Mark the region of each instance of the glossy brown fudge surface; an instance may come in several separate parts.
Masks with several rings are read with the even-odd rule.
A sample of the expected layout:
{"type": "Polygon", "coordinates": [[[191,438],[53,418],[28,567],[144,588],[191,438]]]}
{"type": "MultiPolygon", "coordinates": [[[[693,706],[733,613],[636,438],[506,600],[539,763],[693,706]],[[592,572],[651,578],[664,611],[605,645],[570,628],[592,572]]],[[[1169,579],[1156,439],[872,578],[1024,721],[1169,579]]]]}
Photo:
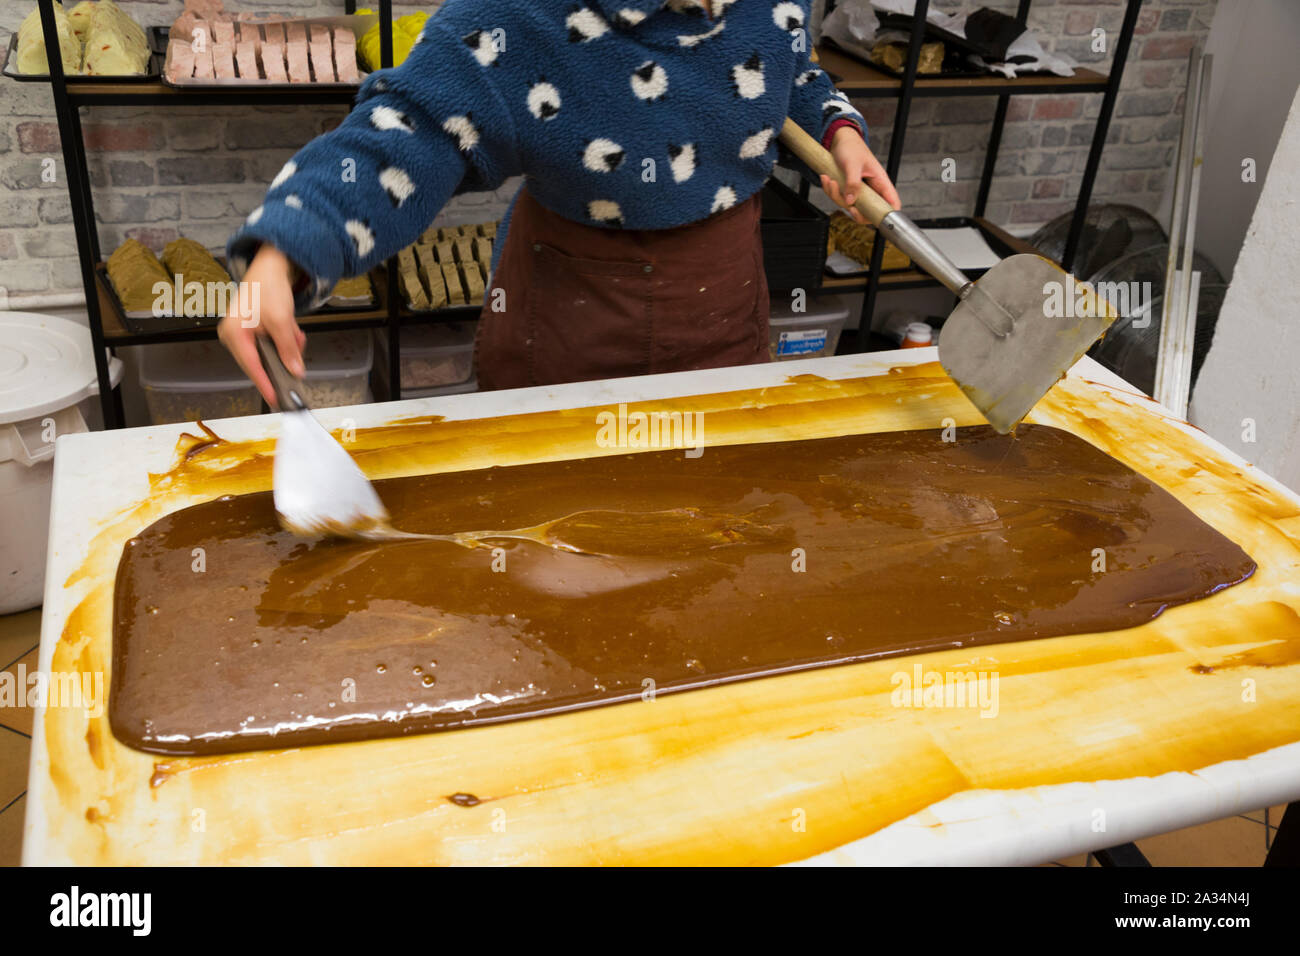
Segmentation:
{"type": "Polygon", "coordinates": [[[1256,567],[1249,556],[1154,483],[1068,432],[1024,424],[1012,438],[985,428],[902,432],[707,448],[698,459],[670,450],[377,481],[397,528],[428,533],[528,529],[540,540],[489,539],[473,549],[442,541],[377,544],[298,539],[279,528],[269,492],[218,499],[164,516],[127,544],[117,575],[110,716],[114,734],[130,746],[158,753],[197,754],[276,748],[435,731],[632,700],[729,681],[928,650],[1127,628],[1248,578],[1256,567]]]}

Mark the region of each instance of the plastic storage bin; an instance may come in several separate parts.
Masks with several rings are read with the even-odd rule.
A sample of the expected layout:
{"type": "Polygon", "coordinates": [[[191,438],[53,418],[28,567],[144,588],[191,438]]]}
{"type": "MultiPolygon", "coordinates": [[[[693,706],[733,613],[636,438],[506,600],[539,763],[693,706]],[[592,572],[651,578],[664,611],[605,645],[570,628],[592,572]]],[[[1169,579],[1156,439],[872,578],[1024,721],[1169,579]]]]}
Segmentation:
{"type": "MultiPolygon", "coordinates": [[[[470,380],[473,370],[473,354],[477,320],[434,324],[410,325],[402,327],[399,372],[404,398],[408,389],[430,389],[463,384],[470,380]]],[[[380,364],[386,375],[388,367],[388,339],[386,330],[378,330],[376,334],[380,364]]]]}
{"type": "Polygon", "coordinates": [[[477,379],[475,378],[466,382],[445,386],[407,390],[403,391],[402,399],[408,399],[434,397],[469,393],[478,391],[477,379]]]}
{"type": "Polygon", "coordinates": [[[308,335],[305,353],[306,374],[304,378],[305,401],[312,407],[321,408],[362,404],[368,402],[368,382],[374,356],[371,337],[366,330],[313,333],[308,335]]]}
{"type": "MultiPolygon", "coordinates": [[[[99,393],[89,329],[69,320],[32,313],[0,312],[0,519],[0,615],[34,608],[42,603],[54,456],[58,436],[87,431],[78,404],[99,393]]],[[[121,359],[109,359],[110,380],[115,387],[122,375],[121,359]]]]}
{"type": "Polygon", "coordinates": [[[773,290],[814,289],[820,285],[826,259],[829,217],[778,179],[773,178],[768,181],[761,195],[762,206],[760,227],[764,259],[764,268],[769,288],[773,290]]]}
{"type": "Polygon", "coordinates": [[[262,408],[260,395],[224,347],[215,341],[152,344],[142,349],[139,360],[139,379],[149,411],[151,422],[157,424],[190,422],[198,419],[209,420],[258,414],[262,408]]]}
{"type": "Polygon", "coordinates": [[[769,333],[769,349],[772,360],[785,360],[802,359],[834,355],[840,335],[850,314],[850,309],[845,299],[835,296],[809,297],[805,300],[808,307],[805,312],[793,312],[789,296],[780,296],[771,302],[769,333]]]}

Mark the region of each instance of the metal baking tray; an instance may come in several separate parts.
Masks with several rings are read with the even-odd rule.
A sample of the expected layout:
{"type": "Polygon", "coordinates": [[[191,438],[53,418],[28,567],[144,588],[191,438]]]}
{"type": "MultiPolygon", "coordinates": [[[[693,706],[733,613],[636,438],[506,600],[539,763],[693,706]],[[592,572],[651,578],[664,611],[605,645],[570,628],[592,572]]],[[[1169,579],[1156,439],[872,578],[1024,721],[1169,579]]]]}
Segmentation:
{"type": "Polygon", "coordinates": [[[412,315],[433,315],[450,314],[452,310],[472,310],[476,316],[481,310],[486,300],[486,292],[490,289],[491,276],[485,284],[485,293],[484,300],[476,303],[467,302],[458,304],[448,304],[435,308],[420,308],[414,305],[410,300],[401,284],[400,275],[399,282],[400,296],[403,312],[412,315]]]}
{"type": "MultiPolygon", "coordinates": [[[[992,70],[972,67],[965,61],[965,57],[972,54],[987,58],[986,54],[978,45],[963,37],[927,21],[922,42],[943,42],[945,54],[938,73],[917,74],[917,79],[967,79],[997,77],[1002,75],[992,70]]],[[[914,21],[913,15],[886,13],[877,11],[881,30],[903,31],[910,34],[914,21]]],[[[902,78],[905,73],[874,62],[867,58],[836,43],[832,37],[826,36],[824,40],[838,51],[891,77],[902,78]]],[[[1042,73],[1046,70],[1030,71],[1018,66],[1017,73],[1042,73]]]]}
{"type": "MultiPolygon", "coordinates": [[[[220,316],[183,316],[171,315],[161,316],[135,311],[128,312],[124,307],[107,273],[106,262],[96,264],[95,271],[124,327],[132,333],[147,334],[159,332],[184,331],[214,327],[220,322],[220,316]]],[[[369,275],[371,290],[370,299],[333,299],[309,314],[314,315],[345,313],[371,310],[377,307],[376,278],[373,274],[369,275]]],[[[216,261],[226,269],[225,256],[216,256],[216,261]]]]}
{"type": "MultiPolygon", "coordinates": [[[[869,269],[863,268],[861,263],[844,253],[838,251],[828,254],[825,266],[825,274],[830,277],[837,278],[851,278],[868,277],[869,269]]],[[[886,268],[882,267],[880,275],[885,275],[906,272],[915,268],[912,264],[904,267],[886,268]]]]}
{"type": "MultiPolygon", "coordinates": [[[[995,252],[1004,258],[1014,255],[1017,251],[981,226],[976,220],[970,217],[959,216],[915,220],[917,227],[937,229],[967,227],[976,229],[995,252]]],[[[870,273],[868,268],[851,271],[842,271],[832,268],[829,260],[826,267],[826,274],[835,278],[861,278],[868,277],[870,273]]],[[[881,275],[920,269],[913,263],[902,269],[881,269],[881,275]]],[[[988,269],[962,269],[968,277],[976,278],[984,274],[988,269]]],[[[845,255],[846,260],[856,262],[845,255]]]]}
{"type": "MultiPolygon", "coordinates": [[[[90,75],[79,73],[65,73],[66,82],[85,83],[139,83],[156,81],[162,74],[162,60],[150,42],[151,54],[148,61],[146,73],[140,74],[101,75],[90,75]]],[[[17,31],[11,35],[3,71],[3,75],[20,82],[33,82],[50,83],[50,74],[27,74],[18,72],[15,67],[18,36],[17,31]]]]}
{"type": "MultiPolygon", "coordinates": [[[[486,300],[487,292],[491,289],[492,275],[489,264],[488,274],[484,284],[484,300],[476,303],[447,304],[436,308],[419,308],[412,303],[403,286],[399,275],[399,286],[402,309],[405,314],[420,316],[451,314],[452,310],[472,310],[476,316],[481,310],[486,300]]],[[[414,243],[409,247],[413,252],[417,246],[430,243],[422,238],[414,243]]],[[[475,236],[470,238],[487,238],[494,248],[498,237],[489,237],[475,236]]],[[[397,263],[397,257],[392,260],[397,263]]]]}
{"type": "Polygon", "coordinates": [[[100,282],[124,328],[134,334],[148,334],[156,332],[171,332],[216,327],[220,317],[157,316],[135,312],[129,312],[125,309],[107,272],[106,262],[96,264],[95,271],[96,278],[100,282]]]}
{"type": "Polygon", "coordinates": [[[403,294],[402,299],[402,314],[416,316],[445,315],[452,315],[457,310],[472,310],[472,318],[480,315],[484,302],[453,305],[445,305],[435,309],[426,308],[422,309],[415,306],[403,294]]]}
{"type": "MultiPolygon", "coordinates": [[[[966,79],[985,78],[999,75],[988,70],[979,70],[959,65],[965,54],[945,45],[945,55],[938,73],[917,73],[917,80],[934,79],[966,79]]],[[[831,36],[823,36],[822,43],[835,51],[887,76],[901,79],[904,75],[903,71],[891,69],[839,44],[831,36]]],[[[923,42],[931,42],[941,39],[927,32],[923,42]]]]}
{"type": "Polygon", "coordinates": [[[155,27],[150,29],[148,36],[151,47],[161,59],[159,69],[163,85],[182,90],[207,89],[251,88],[269,91],[300,91],[306,89],[325,89],[356,90],[369,74],[363,69],[360,53],[361,36],[378,20],[375,14],[356,14],[344,16],[324,17],[285,17],[278,20],[251,21],[259,26],[271,23],[298,22],[309,28],[313,25],[351,28],[357,40],[357,65],[359,79],[357,83],[327,82],[280,83],[263,79],[251,80],[240,77],[170,80],[166,74],[166,59],[171,27],[155,27]]]}

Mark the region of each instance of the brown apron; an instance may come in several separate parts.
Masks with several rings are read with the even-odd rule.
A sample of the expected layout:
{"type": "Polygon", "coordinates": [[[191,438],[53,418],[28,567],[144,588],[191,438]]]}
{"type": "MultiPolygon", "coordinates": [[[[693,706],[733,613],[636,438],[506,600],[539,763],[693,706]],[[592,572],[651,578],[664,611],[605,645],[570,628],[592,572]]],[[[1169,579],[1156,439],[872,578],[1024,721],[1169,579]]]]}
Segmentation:
{"type": "Polygon", "coordinates": [[[598,228],[575,223],[544,208],[524,188],[515,203],[506,241],[481,314],[475,348],[479,387],[484,390],[553,384],[635,375],[767,362],[769,303],[762,256],[759,195],[699,222],[668,230],[625,230],[598,228]]]}

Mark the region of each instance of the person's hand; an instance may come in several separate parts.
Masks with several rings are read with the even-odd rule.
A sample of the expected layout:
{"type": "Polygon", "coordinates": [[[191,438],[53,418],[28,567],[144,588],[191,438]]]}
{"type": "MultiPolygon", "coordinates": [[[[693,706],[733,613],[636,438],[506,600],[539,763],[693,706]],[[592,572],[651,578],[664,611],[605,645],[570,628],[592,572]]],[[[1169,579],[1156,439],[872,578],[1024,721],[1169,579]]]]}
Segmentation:
{"type": "Polygon", "coordinates": [[[830,152],[843,176],[846,186],[842,195],[838,182],[826,175],[820,176],[822,189],[836,204],[845,209],[856,222],[863,223],[867,221],[854,204],[857,198],[860,184],[864,181],[895,209],[901,209],[899,197],[885,170],[856,129],[845,126],[836,131],[832,140],[830,152]]]}
{"type": "Polygon", "coordinates": [[[302,352],[306,337],[296,322],[289,260],[273,246],[264,243],[254,257],[241,283],[240,294],[233,298],[218,327],[218,337],[231,353],[245,373],[256,386],[271,408],[277,408],[273,389],[256,350],[255,336],[259,334],[270,336],[289,373],[301,378],[305,371],[302,352]]]}

